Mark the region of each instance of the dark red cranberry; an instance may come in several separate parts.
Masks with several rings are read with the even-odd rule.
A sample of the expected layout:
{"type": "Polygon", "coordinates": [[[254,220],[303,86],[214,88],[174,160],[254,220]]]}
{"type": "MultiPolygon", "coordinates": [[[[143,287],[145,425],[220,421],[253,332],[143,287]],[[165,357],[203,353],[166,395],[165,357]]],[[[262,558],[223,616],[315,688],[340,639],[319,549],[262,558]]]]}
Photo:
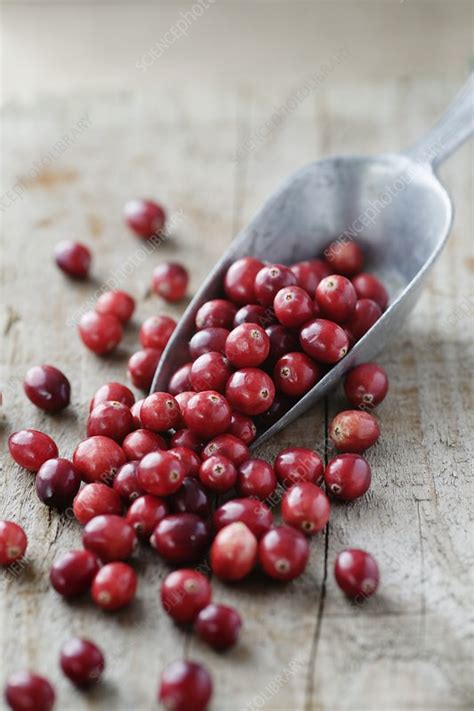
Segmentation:
{"type": "Polygon", "coordinates": [[[171,498],[171,506],[174,512],[179,513],[190,513],[195,514],[203,518],[208,518],[211,511],[211,505],[207,493],[198,481],[192,477],[186,477],[181,487],[171,498]]]}
{"type": "Polygon", "coordinates": [[[58,456],[58,449],[52,438],[42,432],[32,429],[26,429],[12,433],[8,439],[8,445],[10,454],[12,458],[16,463],[32,472],[38,471],[43,463],[47,460],[58,456]]]}
{"type": "Polygon", "coordinates": [[[201,464],[200,458],[196,452],[186,447],[178,446],[168,450],[170,454],[176,457],[183,465],[185,472],[185,477],[191,476],[192,477],[198,477],[201,464]]]}
{"type": "Polygon", "coordinates": [[[128,434],[122,442],[122,448],[128,461],[141,460],[147,454],[154,451],[167,449],[166,441],[158,434],[147,429],[138,429],[128,434]]]}
{"type": "Polygon", "coordinates": [[[78,279],[85,279],[88,275],[92,259],[91,253],[88,247],[81,243],[67,240],[58,243],[54,250],[54,256],[57,266],[66,274],[71,277],[78,279]]]}
{"type": "Polygon", "coordinates": [[[231,523],[240,522],[244,523],[255,536],[259,539],[270,530],[273,524],[273,515],[267,504],[251,498],[241,498],[227,501],[215,511],[213,518],[213,525],[217,531],[231,523]]]}
{"type": "Polygon", "coordinates": [[[73,500],[79,489],[81,482],[81,477],[79,473],[69,460],[61,458],[54,458],[44,462],[37,473],[35,482],[37,495],[42,502],[51,507],[63,510],[72,504],[73,500]]]}
{"type": "Polygon", "coordinates": [[[209,489],[218,493],[224,493],[232,488],[237,481],[237,470],[233,462],[221,455],[213,455],[205,460],[201,465],[199,473],[199,477],[202,484],[209,489]]]}
{"type": "Polygon", "coordinates": [[[167,709],[175,711],[204,711],[207,707],[212,695],[212,679],[206,668],[199,664],[185,660],[177,660],[168,665],[162,673],[158,693],[158,701],[167,709]]]}
{"type": "Polygon", "coordinates": [[[281,357],[274,366],[273,376],[276,387],[287,396],[294,397],[301,397],[315,385],[320,376],[320,369],[316,363],[304,353],[298,352],[291,352],[281,357]]]}
{"type": "Polygon", "coordinates": [[[347,276],[351,276],[360,272],[363,267],[364,261],[364,257],[362,249],[356,242],[345,239],[339,239],[332,242],[325,250],[324,255],[331,268],[333,273],[337,273],[347,276]]]}
{"type": "Polygon", "coordinates": [[[228,361],[221,353],[215,352],[209,352],[198,357],[194,362],[191,369],[189,377],[192,389],[197,392],[199,391],[212,390],[219,392],[223,392],[231,372],[228,361]]]}
{"type": "Polygon", "coordinates": [[[272,308],[268,307],[266,308],[258,304],[248,304],[240,308],[235,315],[233,324],[234,328],[245,323],[252,323],[260,326],[265,329],[271,325],[276,323],[277,321],[275,314],[272,308]]]}
{"type": "Polygon", "coordinates": [[[338,323],[343,323],[352,315],[357,301],[357,294],[350,280],[343,276],[335,274],[322,279],[317,288],[315,297],[319,307],[319,311],[322,317],[329,319],[338,323]]]}
{"type": "Polygon", "coordinates": [[[376,302],[380,307],[383,312],[386,309],[389,301],[389,296],[385,287],[381,281],[371,274],[361,273],[356,276],[352,279],[352,283],[357,294],[358,299],[369,299],[376,302]]]}
{"type": "Polygon", "coordinates": [[[176,327],[176,322],[172,317],[162,315],[148,317],[141,326],[139,336],[141,344],[143,348],[154,348],[163,351],[172,334],[176,327]]]}
{"type": "Polygon", "coordinates": [[[122,384],[117,382],[111,382],[103,385],[96,391],[90,403],[89,410],[91,412],[100,404],[104,402],[111,401],[119,402],[131,409],[135,402],[135,397],[129,388],[122,384]]]}
{"type": "Polygon", "coordinates": [[[273,303],[276,316],[282,325],[289,328],[297,328],[313,317],[314,313],[314,309],[312,297],[303,289],[298,286],[290,286],[284,288],[277,292],[273,303]]]}
{"type": "Polygon", "coordinates": [[[175,434],[171,437],[170,443],[172,448],[185,447],[199,453],[202,448],[202,438],[190,429],[182,428],[184,429],[177,430],[175,434]]]}
{"type": "Polygon", "coordinates": [[[88,591],[100,567],[100,563],[97,557],[90,551],[81,549],[69,551],[56,560],[50,570],[50,581],[54,589],[61,595],[67,598],[76,597],[88,591]]]}
{"type": "Polygon", "coordinates": [[[114,316],[110,314],[101,314],[94,311],[88,311],[80,318],[78,329],[81,340],[88,349],[99,355],[104,355],[110,353],[121,342],[123,335],[123,329],[120,321],[114,316]]]}
{"type": "Polygon", "coordinates": [[[380,428],[378,422],[371,414],[364,411],[356,410],[347,410],[340,413],[333,418],[329,426],[329,437],[338,451],[359,453],[363,452],[374,444],[378,439],[380,435],[380,428]]]}
{"type": "Polygon", "coordinates": [[[96,406],[89,415],[87,422],[87,436],[90,437],[98,435],[108,437],[120,443],[122,442],[125,437],[134,427],[133,417],[129,408],[121,402],[107,401],[96,406]]]}
{"type": "Polygon", "coordinates": [[[173,375],[170,380],[168,387],[168,392],[174,396],[180,393],[192,390],[191,389],[191,384],[189,378],[192,366],[192,363],[187,363],[178,369],[173,375]]]}
{"type": "Polygon", "coordinates": [[[230,331],[226,328],[216,327],[209,327],[196,332],[191,339],[189,343],[189,347],[191,358],[194,360],[207,353],[214,352],[223,354],[225,350],[225,343],[230,331]]]}
{"type": "Polygon", "coordinates": [[[49,711],[53,708],[55,700],[55,692],[53,687],[47,679],[36,674],[26,671],[21,671],[15,673],[9,677],[5,689],[5,699],[12,711],[49,711]]]}
{"type": "Polygon", "coordinates": [[[185,468],[182,462],[178,458],[168,451],[156,451],[148,454],[141,460],[138,466],[137,477],[138,483],[146,492],[155,496],[167,496],[172,494],[180,488],[185,476],[185,468]]]}
{"type": "Polygon", "coordinates": [[[260,541],[258,551],[259,561],[265,574],[277,580],[288,581],[297,577],[304,572],[309,558],[310,551],[308,541],[302,533],[294,528],[286,526],[281,526],[267,532],[260,541]]]}
{"type": "Polygon", "coordinates": [[[133,528],[140,539],[147,541],[160,521],[169,513],[167,505],[164,499],[147,494],[136,499],[131,505],[126,514],[126,520],[133,528]]]}
{"type": "Polygon", "coordinates": [[[156,392],[146,397],[143,403],[140,412],[140,418],[144,427],[156,432],[165,432],[179,425],[181,418],[181,411],[174,397],[168,393],[162,392],[156,392]]]}
{"type": "Polygon", "coordinates": [[[197,394],[189,400],[184,410],[183,417],[187,428],[195,432],[198,436],[208,439],[226,431],[229,428],[231,420],[231,408],[226,398],[215,391],[204,391],[197,394]]]}
{"type": "Polygon", "coordinates": [[[256,299],[260,304],[266,307],[272,306],[275,297],[278,291],[283,288],[289,286],[297,285],[297,279],[293,272],[287,267],[280,264],[270,264],[265,266],[256,274],[254,287],[256,299]]]}
{"type": "Polygon", "coordinates": [[[290,269],[296,276],[298,285],[311,295],[313,295],[320,281],[331,273],[330,267],[325,261],[318,259],[299,262],[291,266],[290,269]]]}
{"type": "Polygon", "coordinates": [[[245,443],[247,446],[253,442],[256,437],[257,431],[255,424],[251,418],[236,412],[232,414],[231,423],[229,433],[245,443]]]}
{"type": "Polygon", "coordinates": [[[78,522],[84,525],[93,518],[100,515],[109,514],[120,515],[122,512],[122,502],[120,497],[116,490],[100,482],[96,482],[84,485],[75,498],[73,504],[73,511],[78,522]]]}
{"type": "Polygon", "coordinates": [[[258,429],[265,430],[276,422],[285,413],[291,408],[294,401],[281,394],[277,394],[274,399],[270,408],[256,418],[256,424],[258,429]]]}
{"type": "Polygon", "coordinates": [[[367,363],[356,366],[346,376],[344,382],[344,390],[347,398],[354,407],[359,407],[362,409],[370,409],[381,403],[384,399],[388,390],[388,378],[384,369],[375,363],[367,363]]]}
{"type": "Polygon", "coordinates": [[[130,565],[122,562],[112,562],[103,566],[96,575],[93,581],[91,589],[91,595],[94,602],[103,609],[108,610],[115,610],[125,606],[134,598],[137,586],[137,574],[130,565]]]}
{"type": "Polygon", "coordinates": [[[95,306],[95,310],[101,314],[109,314],[114,316],[119,319],[120,322],[124,324],[130,320],[135,310],[135,300],[126,292],[119,290],[113,290],[103,293],[99,298],[95,306]]]}
{"type": "Polygon", "coordinates": [[[232,462],[238,467],[249,458],[250,454],[247,446],[242,441],[230,434],[223,434],[216,437],[207,444],[202,453],[202,458],[206,459],[212,456],[217,455],[224,456],[232,462]]]}
{"type": "Polygon", "coordinates": [[[63,672],[77,687],[88,687],[98,681],[105,667],[105,662],[104,657],[101,651],[94,643],[89,640],[80,638],[72,638],[62,646],[60,654],[60,664],[63,672]]]}
{"type": "Polygon", "coordinates": [[[241,368],[257,366],[263,363],[269,355],[270,347],[270,340],[264,329],[260,326],[254,323],[245,323],[238,326],[231,331],[227,339],[225,349],[225,354],[229,362],[236,368],[241,368]]]}
{"type": "Polygon", "coordinates": [[[136,352],[129,358],[127,374],[134,386],[144,391],[148,391],[150,389],[158,363],[161,357],[162,351],[152,348],[147,348],[136,352]]]}
{"type": "Polygon", "coordinates": [[[286,491],[282,500],[281,512],[284,522],[291,526],[298,528],[304,533],[308,535],[312,535],[324,529],[329,519],[330,513],[330,506],[328,498],[322,490],[317,486],[309,482],[305,482],[294,485],[286,491]]]}
{"type": "Polygon", "coordinates": [[[275,397],[275,387],[271,378],[262,370],[255,368],[244,368],[233,373],[227,382],[226,391],[226,397],[232,408],[246,415],[257,415],[269,409],[275,397]]]}
{"type": "Polygon", "coordinates": [[[261,459],[250,459],[240,465],[238,472],[238,491],[244,497],[256,497],[263,500],[272,494],[277,485],[277,479],[273,468],[265,461],[261,459]]]}
{"type": "Polygon", "coordinates": [[[233,322],[237,309],[235,305],[229,301],[221,299],[215,299],[204,303],[197,312],[195,321],[197,329],[201,329],[215,327],[230,329],[232,328],[233,322]]]}
{"type": "Polygon", "coordinates": [[[350,453],[338,455],[331,459],[327,465],[324,476],[327,490],[336,498],[342,500],[351,501],[364,495],[369,488],[371,481],[371,470],[367,461],[361,455],[350,453]]]}
{"type": "Polygon", "coordinates": [[[142,398],[133,404],[130,408],[131,413],[134,421],[134,425],[137,429],[142,428],[142,425],[140,417],[141,407],[143,403],[145,398],[142,398]]]}
{"type": "Polygon", "coordinates": [[[185,297],[189,280],[189,276],[187,271],[181,264],[170,262],[164,262],[156,267],[153,272],[152,281],[152,287],[156,294],[168,302],[172,303],[180,301],[185,297]]]}
{"type": "Polygon", "coordinates": [[[57,412],[63,409],[69,405],[71,389],[69,381],[63,373],[53,366],[47,365],[31,367],[27,372],[23,383],[25,392],[30,401],[39,408],[47,412],[57,412]]]}
{"type": "Polygon", "coordinates": [[[354,311],[349,320],[344,324],[346,329],[348,329],[356,341],[360,339],[372,327],[382,314],[380,307],[375,301],[368,299],[359,299],[356,303],[354,311]]]}
{"type": "Polygon", "coordinates": [[[205,554],[210,538],[209,526],[199,516],[189,513],[180,513],[167,516],[161,520],[151,536],[150,543],[167,562],[178,565],[196,562],[205,554]]]}
{"type": "Polygon", "coordinates": [[[201,610],[197,618],[194,626],[194,630],[200,638],[215,649],[221,651],[232,647],[237,641],[242,625],[242,620],[239,614],[234,608],[220,604],[213,604],[211,603],[201,610]]]}
{"type": "Polygon", "coordinates": [[[124,209],[124,214],[125,220],[129,227],[139,236],[143,238],[148,239],[155,235],[159,235],[164,227],[166,219],[166,214],[162,206],[150,200],[139,199],[135,199],[127,202],[124,209]]]}
{"type": "Polygon", "coordinates": [[[201,610],[210,603],[212,595],[211,585],[206,577],[197,571],[189,569],[182,569],[170,573],[166,576],[161,586],[160,596],[163,608],[176,622],[184,624],[193,622],[201,610]]]}
{"type": "Polygon", "coordinates": [[[139,485],[137,476],[139,461],[137,460],[133,460],[126,463],[118,470],[113,482],[113,488],[123,501],[127,502],[131,502],[145,493],[140,485],[139,485]]]}
{"type": "Polygon", "coordinates": [[[254,287],[256,274],[263,268],[264,264],[258,259],[251,257],[245,257],[238,260],[231,265],[227,271],[224,280],[224,289],[227,296],[230,300],[237,304],[248,304],[255,300],[255,289],[254,287]]]}
{"type": "Polygon", "coordinates": [[[359,549],[346,549],[339,553],[336,559],[334,571],[336,580],[339,586],[348,597],[361,601],[373,595],[377,588],[379,583],[379,570],[376,560],[368,553],[359,549]]]}
{"type": "Polygon", "coordinates": [[[272,365],[288,352],[294,352],[299,350],[299,342],[297,336],[293,333],[289,331],[283,326],[279,324],[269,326],[266,330],[266,332],[270,340],[270,350],[268,359],[268,363],[272,365]]]}
{"type": "Polygon", "coordinates": [[[25,533],[22,527],[15,523],[10,521],[0,521],[0,565],[7,566],[23,557],[26,550],[28,541],[25,533]]]}
{"type": "Polygon", "coordinates": [[[305,325],[300,334],[300,344],[304,351],[312,358],[318,362],[332,364],[337,362],[347,353],[349,343],[348,338],[343,328],[332,321],[324,319],[314,319],[305,325]]]}
{"type": "Polygon", "coordinates": [[[223,527],[217,534],[212,544],[210,554],[210,563],[214,574],[222,580],[233,581],[240,580],[248,575],[254,567],[257,559],[258,542],[256,537],[245,524],[240,521],[223,527]]]}
{"type": "Polygon", "coordinates": [[[277,456],[274,463],[275,473],[282,484],[287,488],[293,484],[305,482],[310,482],[317,485],[323,483],[324,465],[322,460],[318,453],[310,449],[304,448],[288,448],[280,452],[277,456]]]}
{"type": "Polygon", "coordinates": [[[83,547],[95,554],[105,563],[118,560],[123,560],[129,558],[132,554],[136,545],[136,536],[133,528],[123,517],[109,514],[94,517],[85,526],[82,538],[83,547]]]}
{"type": "Polygon", "coordinates": [[[95,436],[82,441],[76,448],[73,454],[73,463],[75,467],[79,472],[84,482],[89,483],[97,481],[111,485],[117,471],[125,462],[125,455],[119,444],[110,438],[102,436],[95,436]]]}

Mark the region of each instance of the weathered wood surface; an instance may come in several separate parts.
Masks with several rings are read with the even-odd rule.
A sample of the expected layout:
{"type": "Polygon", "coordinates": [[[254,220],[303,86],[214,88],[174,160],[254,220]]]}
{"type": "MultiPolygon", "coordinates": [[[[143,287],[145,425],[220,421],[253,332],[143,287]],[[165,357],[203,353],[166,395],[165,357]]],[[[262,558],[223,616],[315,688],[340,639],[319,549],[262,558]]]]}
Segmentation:
{"type": "MultiPolygon", "coordinates": [[[[157,591],[167,568],[149,551],[143,550],[135,562],[141,579],[137,600],[127,610],[108,616],[86,601],[66,605],[49,587],[47,572],[56,555],[80,544],[80,526],[41,505],[34,494],[34,478],[3,456],[1,516],[23,523],[30,541],[26,563],[16,574],[5,570],[1,576],[2,676],[24,665],[50,676],[58,691],[58,709],[154,709],[157,677],[166,663],[185,654],[212,667],[215,683],[213,709],[350,710],[460,709],[472,705],[472,477],[470,448],[472,283],[472,150],[465,146],[443,169],[443,177],[455,200],[457,215],[450,240],[410,321],[381,359],[391,378],[391,393],[379,409],[384,436],[368,457],[373,468],[373,488],[363,500],[351,505],[335,505],[327,531],[312,541],[311,563],[305,576],[284,587],[256,577],[237,587],[214,582],[214,599],[236,605],[246,621],[240,644],[225,656],[216,655],[170,622],[161,609],[157,591]],[[334,583],[332,568],[336,552],[346,545],[365,547],[378,557],[383,578],[379,594],[362,606],[349,605],[334,583]],[[74,633],[97,639],[107,653],[105,682],[87,696],[78,693],[60,676],[57,663],[59,646],[74,633]]],[[[132,94],[72,96],[60,101],[40,101],[32,106],[10,106],[5,115],[7,173],[3,194],[87,114],[90,124],[75,142],[37,175],[29,177],[19,199],[3,198],[4,249],[2,345],[3,391],[2,440],[13,430],[29,425],[51,433],[66,457],[82,437],[89,398],[102,381],[125,378],[126,358],[136,348],[138,323],[154,312],[180,313],[149,294],[150,272],[161,258],[181,259],[190,269],[194,289],[225,246],[282,178],[305,162],[332,152],[371,152],[407,145],[429,125],[457,87],[449,82],[354,86],[324,82],[254,149],[236,162],[232,159],[244,140],[285,103],[295,86],[278,93],[204,93],[201,86],[145,100],[132,94]],[[118,283],[138,298],[138,312],[117,355],[100,360],[84,350],[70,322],[108,278],[119,275],[118,283]],[[120,213],[124,202],[133,195],[157,195],[177,218],[170,239],[143,260],[136,257],[144,246],[127,232],[120,213]],[[73,402],[65,414],[52,417],[39,413],[22,395],[21,378],[31,363],[51,362],[65,371],[73,385],[73,402]],[[67,282],[50,260],[54,243],[69,236],[91,243],[94,251],[93,281],[84,285],[67,282]],[[124,273],[123,265],[141,262],[124,273]]],[[[338,392],[262,449],[269,459],[284,445],[314,446],[327,457],[324,441],[328,419],[344,401],[338,392]]]]}

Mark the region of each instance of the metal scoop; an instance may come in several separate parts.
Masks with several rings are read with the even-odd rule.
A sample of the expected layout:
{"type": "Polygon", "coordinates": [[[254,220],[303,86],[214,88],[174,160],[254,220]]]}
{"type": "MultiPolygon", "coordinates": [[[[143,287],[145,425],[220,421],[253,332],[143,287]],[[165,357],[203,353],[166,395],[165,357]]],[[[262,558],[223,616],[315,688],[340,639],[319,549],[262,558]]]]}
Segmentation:
{"type": "Polygon", "coordinates": [[[412,147],[402,152],[367,156],[336,156],[311,163],[291,175],[267,201],[249,225],[241,231],[200,288],[182,317],[162,356],[154,377],[151,392],[166,391],[170,379],[175,370],[189,360],[188,342],[195,331],[195,314],[204,301],[222,296],[223,276],[231,263],[242,256],[253,256],[265,261],[288,264],[320,256],[332,240],[356,240],[363,247],[366,257],[366,268],[382,278],[389,290],[390,304],[382,316],[343,358],[304,396],[275,423],[257,437],[252,447],[260,445],[304,413],[337,384],[345,373],[359,363],[370,361],[399,332],[403,322],[415,304],[430,270],[445,244],[452,223],[453,209],[450,197],[436,175],[437,167],[474,132],[474,73],[430,132],[412,147]]]}

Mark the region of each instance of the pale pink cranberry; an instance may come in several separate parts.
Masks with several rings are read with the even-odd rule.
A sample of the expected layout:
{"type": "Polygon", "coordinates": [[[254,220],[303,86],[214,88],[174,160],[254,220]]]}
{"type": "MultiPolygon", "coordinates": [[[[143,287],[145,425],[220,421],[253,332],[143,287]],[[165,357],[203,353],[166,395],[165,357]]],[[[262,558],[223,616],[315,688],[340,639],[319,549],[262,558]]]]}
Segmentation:
{"type": "Polygon", "coordinates": [[[265,266],[260,260],[252,257],[244,257],[233,263],[228,269],[224,278],[224,289],[228,298],[235,303],[244,305],[255,301],[255,291],[254,286],[256,274],[265,266]]]}
{"type": "Polygon", "coordinates": [[[363,267],[364,261],[364,255],[360,246],[355,242],[345,238],[333,241],[325,250],[324,255],[333,273],[338,273],[347,276],[351,276],[360,272],[363,267]]]}
{"type": "Polygon", "coordinates": [[[57,266],[66,274],[71,277],[78,279],[85,279],[88,275],[92,258],[89,248],[82,243],[66,240],[57,244],[54,250],[54,256],[57,266]]]}
{"type": "Polygon", "coordinates": [[[88,311],[81,317],[78,328],[81,339],[88,349],[99,355],[109,354],[119,344],[123,336],[123,331],[121,323],[116,317],[110,314],[100,314],[95,311],[88,311]]]}
{"type": "Polygon", "coordinates": [[[216,536],[211,546],[210,559],[211,566],[215,575],[223,580],[232,581],[240,580],[248,575],[254,567],[257,559],[257,551],[258,545],[256,537],[243,522],[234,522],[221,529],[216,536]]]}
{"type": "Polygon", "coordinates": [[[205,328],[216,327],[230,329],[232,328],[233,322],[237,309],[235,305],[229,301],[221,299],[215,299],[204,303],[197,312],[195,320],[196,328],[200,330],[205,328]]]}
{"type": "Polygon", "coordinates": [[[157,316],[152,316],[146,319],[141,326],[139,335],[141,344],[145,348],[153,348],[163,351],[176,327],[176,322],[173,318],[163,315],[157,316]]]}
{"type": "Polygon", "coordinates": [[[156,267],[153,273],[152,280],[152,287],[156,294],[168,302],[172,303],[180,301],[185,297],[189,280],[189,276],[187,270],[180,264],[169,262],[164,262],[156,267]]]}
{"type": "Polygon", "coordinates": [[[133,315],[135,308],[135,300],[127,293],[120,290],[112,290],[104,293],[100,296],[95,306],[95,310],[101,314],[109,314],[115,316],[123,324],[127,323],[133,315]]]}
{"type": "Polygon", "coordinates": [[[275,397],[275,387],[271,378],[262,370],[255,368],[244,368],[233,373],[227,382],[226,391],[226,396],[229,403],[232,408],[246,415],[255,416],[269,409],[275,397]]]}
{"type": "Polygon", "coordinates": [[[153,348],[146,348],[146,349],[138,351],[131,356],[128,362],[128,376],[134,386],[142,390],[146,391],[150,389],[157,366],[161,356],[161,351],[153,348]]]}
{"type": "Polygon", "coordinates": [[[352,279],[352,283],[357,294],[358,299],[369,299],[375,301],[380,307],[383,312],[387,307],[389,299],[388,293],[383,283],[372,274],[362,273],[356,276],[352,279]]]}
{"type": "Polygon", "coordinates": [[[159,235],[162,231],[164,227],[166,219],[166,214],[162,206],[150,200],[139,199],[135,199],[126,203],[124,210],[124,214],[125,220],[129,227],[139,236],[145,239],[148,239],[155,235],[159,235]]]}

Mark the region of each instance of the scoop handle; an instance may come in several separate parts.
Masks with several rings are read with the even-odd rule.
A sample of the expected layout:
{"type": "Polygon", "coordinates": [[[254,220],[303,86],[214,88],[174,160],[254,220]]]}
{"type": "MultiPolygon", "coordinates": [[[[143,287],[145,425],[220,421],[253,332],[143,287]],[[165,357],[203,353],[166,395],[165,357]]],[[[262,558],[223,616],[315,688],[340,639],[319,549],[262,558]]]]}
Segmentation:
{"type": "Polygon", "coordinates": [[[474,73],[471,73],[466,83],[454,98],[440,118],[430,131],[411,147],[403,152],[419,163],[431,164],[434,169],[447,158],[464,142],[474,133],[474,73]]]}

